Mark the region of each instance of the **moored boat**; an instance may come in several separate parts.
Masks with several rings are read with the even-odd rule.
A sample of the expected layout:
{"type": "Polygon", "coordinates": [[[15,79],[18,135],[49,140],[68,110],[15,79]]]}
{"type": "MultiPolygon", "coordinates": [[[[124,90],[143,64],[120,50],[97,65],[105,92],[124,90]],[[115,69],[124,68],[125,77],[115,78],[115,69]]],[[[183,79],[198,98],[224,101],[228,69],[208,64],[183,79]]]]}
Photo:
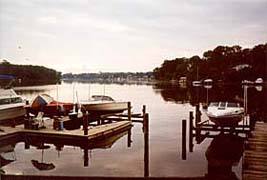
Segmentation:
{"type": "Polygon", "coordinates": [[[44,112],[44,115],[47,116],[52,116],[50,117],[57,115],[65,115],[69,113],[73,109],[74,103],[62,102],[54,100],[54,98],[47,94],[40,94],[36,96],[35,96],[31,102],[30,105],[27,106],[27,111],[34,114],[38,114],[39,110],[40,111],[44,112]]]}
{"type": "Polygon", "coordinates": [[[16,94],[16,92],[12,89],[0,89],[0,119],[1,123],[3,122],[7,122],[7,121],[16,119],[23,118],[26,112],[24,107],[25,103],[24,104],[22,97],[16,94]]]}
{"type": "Polygon", "coordinates": [[[242,119],[244,112],[244,108],[239,106],[241,105],[239,103],[231,102],[212,102],[208,107],[207,111],[207,115],[212,122],[219,126],[236,126],[242,119]]]}
{"type": "Polygon", "coordinates": [[[263,82],[264,82],[262,78],[258,78],[255,80],[255,84],[263,84],[263,82]]]}
{"type": "Polygon", "coordinates": [[[83,101],[79,104],[81,104],[81,109],[83,112],[87,111],[92,115],[103,115],[108,114],[121,113],[126,110],[128,109],[128,103],[126,102],[116,101],[110,97],[109,96],[97,95],[93,95],[90,101],[83,101]]]}
{"type": "Polygon", "coordinates": [[[201,86],[202,85],[201,81],[200,81],[196,80],[198,81],[194,81],[193,80],[192,85],[196,87],[198,86],[201,86]]]}

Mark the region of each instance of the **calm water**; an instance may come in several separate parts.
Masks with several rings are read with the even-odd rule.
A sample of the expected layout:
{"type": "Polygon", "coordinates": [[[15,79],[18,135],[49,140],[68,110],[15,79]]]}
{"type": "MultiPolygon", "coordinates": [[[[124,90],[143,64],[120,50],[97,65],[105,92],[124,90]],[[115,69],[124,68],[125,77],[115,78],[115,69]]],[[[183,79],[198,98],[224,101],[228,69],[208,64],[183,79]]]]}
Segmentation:
{"type": "MultiPolygon", "coordinates": [[[[117,100],[131,101],[134,112],[141,112],[142,105],[146,105],[150,120],[149,143],[149,176],[173,176],[186,177],[205,176],[208,172],[208,162],[205,155],[207,149],[211,143],[212,139],[207,139],[200,144],[195,144],[193,152],[187,154],[187,159],[182,161],[181,154],[182,150],[181,146],[182,132],[181,125],[182,119],[188,119],[189,112],[194,110],[193,106],[197,101],[204,102],[208,99],[209,101],[222,100],[242,100],[243,96],[243,91],[241,86],[236,88],[220,87],[215,87],[208,90],[204,88],[195,89],[181,88],[177,86],[165,85],[156,85],[152,86],[142,85],[124,85],[110,84],[106,85],[79,83],[64,83],[58,86],[54,85],[16,88],[16,91],[23,96],[28,99],[39,93],[47,93],[61,101],[68,101],[73,102],[74,97],[73,92],[78,95],[78,99],[87,99],[89,95],[105,93],[117,100]]],[[[3,158],[16,160],[10,163],[1,168],[8,174],[39,174],[73,176],[144,176],[144,138],[141,124],[136,123],[132,129],[132,140],[131,147],[127,146],[128,135],[125,135],[120,138],[110,147],[89,150],[89,164],[86,168],[84,165],[84,154],[82,149],[78,147],[65,146],[59,151],[52,145],[47,144],[49,148],[42,150],[32,147],[26,150],[23,142],[16,144],[14,152],[2,153],[3,158]],[[30,160],[36,160],[40,162],[53,163],[55,168],[45,171],[41,171],[34,167],[30,160]]],[[[259,91],[252,87],[249,91],[249,98],[257,98],[260,102],[252,102],[249,109],[258,109],[259,113],[266,112],[266,105],[266,93],[264,93],[265,88],[259,91]]],[[[233,168],[233,171],[237,177],[241,177],[242,158],[233,168]]],[[[203,112],[203,118],[206,118],[203,112]]]]}

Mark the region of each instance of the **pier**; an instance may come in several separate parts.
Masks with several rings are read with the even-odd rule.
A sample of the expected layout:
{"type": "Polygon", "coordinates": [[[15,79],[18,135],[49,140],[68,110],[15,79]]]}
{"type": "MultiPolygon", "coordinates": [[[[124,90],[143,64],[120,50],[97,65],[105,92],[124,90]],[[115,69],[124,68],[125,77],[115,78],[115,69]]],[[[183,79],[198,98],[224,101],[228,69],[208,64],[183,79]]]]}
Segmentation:
{"type": "Polygon", "coordinates": [[[246,180],[251,180],[258,179],[256,180],[263,179],[267,179],[267,127],[267,123],[257,122],[254,129],[251,133],[251,135],[248,139],[245,144],[245,149],[243,163],[243,179],[246,180]]]}
{"type": "MultiPolygon", "coordinates": [[[[234,127],[219,127],[212,123],[208,120],[201,120],[201,114],[198,107],[196,107],[195,117],[192,111],[189,114],[189,123],[186,119],[182,120],[182,155],[182,159],[186,161],[187,153],[187,142],[189,142],[188,146],[189,152],[193,152],[194,143],[199,144],[203,142],[207,138],[213,138],[214,143],[213,141],[210,145],[206,153],[206,157],[209,162],[208,153],[214,153],[216,149],[225,143],[234,150],[227,150],[228,153],[231,154],[229,157],[234,157],[234,160],[239,160],[243,154],[242,165],[242,179],[247,180],[263,180],[267,179],[267,123],[262,122],[258,122],[252,117],[250,118],[244,117],[243,121],[234,127]],[[189,124],[188,132],[187,134],[187,124],[189,124]],[[215,147],[215,140],[217,144],[217,147],[215,147]],[[222,143],[218,143],[218,142],[226,141],[222,143]],[[188,134],[188,141],[186,140],[188,134]],[[229,142],[233,140],[232,144],[229,142]],[[240,134],[242,136],[237,136],[240,134]]],[[[222,177],[231,177],[231,166],[227,167],[225,172],[223,169],[222,177]],[[229,176],[226,174],[229,173],[229,176]]],[[[212,166],[209,163],[208,168],[208,173],[205,177],[208,179],[213,177],[213,174],[209,172],[210,170],[214,170],[212,166]]],[[[229,166],[230,162],[225,161],[221,163],[228,163],[229,166]]],[[[219,172],[214,176],[217,177],[219,172]]],[[[220,167],[225,169],[225,166],[220,167]]],[[[220,162],[219,159],[215,161],[220,162]]],[[[212,161],[214,162],[215,159],[212,159],[212,161]]],[[[226,158],[228,156],[226,153],[226,158]]]]}
{"type": "MultiPolygon", "coordinates": [[[[2,145],[7,139],[17,137],[18,140],[20,136],[21,137],[32,137],[44,139],[52,141],[61,142],[68,144],[78,143],[78,145],[84,144],[88,141],[94,141],[115,135],[123,131],[128,130],[131,128],[133,122],[137,122],[141,123],[145,126],[148,126],[148,116],[145,105],[143,106],[142,113],[131,113],[131,104],[129,101],[127,114],[111,114],[103,115],[96,121],[89,121],[90,116],[87,112],[83,113],[83,117],[76,117],[76,118],[65,116],[61,117],[47,118],[41,120],[41,122],[33,121],[31,117],[28,116],[24,121],[24,124],[18,125],[12,125],[12,127],[6,126],[0,126],[0,145],[2,145]],[[75,127],[73,130],[70,126],[75,127]],[[40,127],[40,123],[42,123],[42,127],[40,127]],[[36,127],[36,123],[39,123],[36,127]]],[[[144,130],[148,129],[144,126],[144,130]]]]}

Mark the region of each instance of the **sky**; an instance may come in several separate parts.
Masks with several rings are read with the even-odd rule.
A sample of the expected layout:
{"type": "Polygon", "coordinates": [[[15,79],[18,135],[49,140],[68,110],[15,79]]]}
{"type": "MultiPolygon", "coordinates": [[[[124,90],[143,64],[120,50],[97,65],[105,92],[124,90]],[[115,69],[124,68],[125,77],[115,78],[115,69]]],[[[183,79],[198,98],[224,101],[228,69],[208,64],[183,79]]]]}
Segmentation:
{"type": "Polygon", "coordinates": [[[74,73],[103,72],[142,72],[151,71],[162,64],[164,60],[180,57],[190,57],[196,55],[202,56],[205,51],[213,49],[219,45],[239,45],[245,48],[250,48],[267,42],[267,0],[178,0],[50,0],[0,0],[0,60],[4,59],[14,64],[25,64],[40,65],[55,69],[64,73],[70,72],[74,73]]]}

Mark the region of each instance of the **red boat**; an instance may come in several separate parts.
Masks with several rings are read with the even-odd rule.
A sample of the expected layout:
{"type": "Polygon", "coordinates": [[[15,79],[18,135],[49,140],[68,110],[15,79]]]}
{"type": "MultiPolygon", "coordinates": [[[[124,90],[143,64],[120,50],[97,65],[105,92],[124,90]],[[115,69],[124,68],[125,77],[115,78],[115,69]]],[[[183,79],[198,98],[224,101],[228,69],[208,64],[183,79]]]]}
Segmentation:
{"type": "Polygon", "coordinates": [[[74,104],[72,103],[56,101],[52,97],[47,94],[39,94],[32,100],[30,104],[25,107],[27,111],[28,112],[37,115],[39,111],[45,112],[44,113],[44,115],[47,116],[51,117],[54,116],[67,115],[73,108],[74,104]]]}

